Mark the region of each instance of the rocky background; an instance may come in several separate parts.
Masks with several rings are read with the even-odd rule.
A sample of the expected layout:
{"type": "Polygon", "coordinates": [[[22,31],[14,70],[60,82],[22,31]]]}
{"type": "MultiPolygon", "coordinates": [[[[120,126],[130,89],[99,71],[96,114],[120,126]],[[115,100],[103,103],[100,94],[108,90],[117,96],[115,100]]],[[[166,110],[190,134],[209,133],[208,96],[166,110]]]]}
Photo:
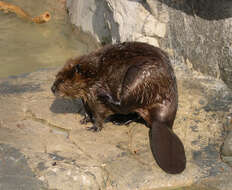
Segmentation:
{"type": "Polygon", "coordinates": [[[97,40],[103,44],[134,40],[140,41],[144,41],[162,48],[169,52],[178,61],[184,62],[191,68],[213,77],[222,79],[232,89],[232,31],[232,1],[228,0],[137,0],[84,0],[67,0],[67,4],[71,21],[75,25],[85,32],[87,32],[94,36],[97,40]]]}
{"type": "MultiPolygon", "coordinates": [[[[72,23],[82,31],[89,33],[99,42],[103,44],[134,40],[146,42],[159,47],[167,51],[172,59],[173,65],[179,66],[183,65],[187,67],[191,73],[194,72],[197,77],[201,77],[201,73],[205,76],[211,77],[217,80],[221,80],[230,88],[232,88],[232,0],[137,0],[88,0],[84,1],[78,0],[67,0],[67,6],[72,23]]],[[[229,122],[226,129],[225,137],[227,137],[222,147],[222,159],[226,162],[232,165],[232,110],[231,107],[228,111],[229,122]]],[[[232,102],[232,97],[227,98],[228,105],[232,102]]],[[[181,70],[180,75],[186,75],[185,69],[181,70]]]]}
{"type": "Polygon", "coordinates": [[[27,190],[71,190],[75,189],[92,190],[165,190],[169,189],[182,190],[232,190],[232,164],[232,117],[231,50],[230,44],[232,37],[230,31],[232,24],[232,3],[228,0],[221,1],[213,0],[92,0],[67,0],[68,10],[72,23],[78,27],[80,31],[90,34],[99,42],[103,44],[129,40],[135,40],[147,42],[160,47],[169,53],[178,80],[179,102],[179,107],[173,130],[181,139],[185,147],[187,159],[187,169],[179,175],[170,175],[165,173],[158,167],[151,154],[148,139],[148,129],[142,124],[134,122],[126,126],[116,126],[110,122],[106,123],[104,129],[97,134],[86,130],[86,126],[80,125],[79,121],[82,117],[83,107],[79,100],[56,99],[51,92],[50,89],[58,69],[43,70],[22,76],[0,80],[0,190],[22,189],[27,190]]]}
{"type": "MultiPolygon", "coordinates": [[[[232,168],[221,160],[220,149],[231,124],[232,92],[226,87],[222,81],[209,78],[194,72],[181,65],[174,65],[178,82],[179,100],[179,107],[176,119],[173,127],[175,132],[179,136],[183,143],[186,151],[187,163],[186,169],[180,174],[174,175],[167,174],[158,167],[150,151],[148,129],[142,124],[133,122],[128,125],[117,126],[110,122],[106,122],[102,131],[97,133],[86,130],[92,124],[79,125],[82,118],[83,108],[80,100],[56,99],[50,89],[58,69],[43,70],[23,76],[0,80],[0,190],[80,190],[165,190],[169,189],[176,190],[231,190],[232,168]]],[[[225,151],[224,161],[231,163],[231,140],[229,140],[228,147],[225,151]]]]}

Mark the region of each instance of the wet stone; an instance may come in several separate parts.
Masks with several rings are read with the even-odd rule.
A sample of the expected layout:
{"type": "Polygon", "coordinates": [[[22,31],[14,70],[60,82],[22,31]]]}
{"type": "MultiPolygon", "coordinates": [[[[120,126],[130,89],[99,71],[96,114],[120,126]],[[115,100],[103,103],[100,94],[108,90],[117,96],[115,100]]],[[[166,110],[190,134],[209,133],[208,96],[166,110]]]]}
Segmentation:
{"type": "Polygon", "coordinates": [[[27,190],[31,190],[46,189],[46,185],[36,178],[34,173],[32,171],[27,162],[27,160],[23,154],[18,150],[8,145],[4,144],[0,144],[0,190],[16,190],[20,189],[27,190]]]}

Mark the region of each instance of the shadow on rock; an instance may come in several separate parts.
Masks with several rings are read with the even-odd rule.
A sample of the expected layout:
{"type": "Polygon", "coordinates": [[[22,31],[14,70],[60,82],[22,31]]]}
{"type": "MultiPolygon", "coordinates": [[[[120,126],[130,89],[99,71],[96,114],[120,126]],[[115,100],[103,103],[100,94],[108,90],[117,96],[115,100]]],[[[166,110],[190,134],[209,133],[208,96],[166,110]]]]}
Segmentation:
{"type": "Polygon", "coordinates": [[[0,144],[0,189],[3,190],[17,189],[32,190],[43,189],[47,189],[46,185],[36,178],[35,175],[28,165],[26,157],[18,150],[13,147],[10,146],[5,144],[0,144]]]}
{"type": "Polygon", "coordinates": [[[146,123],[142,117],[141,117],[136,113],[130,113],[126,115],[120,114],[114,114],[108,117],[105,121],[106,122],[112,122],[113,124],[120,125],[127,125],[131,123],[131,122],[135,122],[140,123],[146,125],[146,123]]]}
{"type": "MultiPolygon", "coordinates": [[[[85,111],[81,99],[72,99],[56,98],[50,107],[50,110],[54,113],[75,113],[79,114],[84,115],[85,111]]],[[[108,117],[105,121],[106,122],[112,122],[113,124],[120,125],[126,125],[132,123],[130,122],[135,122],[139,123],[144,124],[146,125],[144,120],[136,113],[131,113],[126,115],[120,114],[114,114],[108,117]]]]}
{"type": "Polygon", "coordinates": [[[84,113],[84,109],[83,105],[81,101],[81,99],[68,99],[60,98],[56,98],[50,107],[50,110],[54,113],[78,113],[83,115],[84,113]]]}
{"type": "Polygon", "coordinates": [[[106,44],[112,43],[112,33],[116,40],[116,41],[120,41],[119,28],[119,24],[115,22],[113,22],[114,20],[113,12],[112,12],[111,8],[107,2],[108,1],[101,1],[95,0],[96,9],[94,12],[92,23],[93,28],[94,32],[95,33],[99,36],[100,40],[103,45],[106,44]],[[101,20],[106,20],[106,19],[110,21],[112,23],[106,24],[101,20]]]}
{"type": "MultiPolygon", "coordinates": [[[[170,7],[184,12],[189,15],[193,16],[195,15],[207,20],[217,20],[224,19],[232,17],[232,1],[230,0],[182,0],[176,0],[172,1],[168,0],[157,0],[165,4],[170,7]]],[[[149,1],[145,0],[143,1],[147,2],[149,5],[149,1]]]]}
{"type": "Polygon", "coordinates": [[[232,97],[229,95],[224,97],[219,99],[220,98],[215,97],[211,98],[208,103],[208,104],[203,107],[207,112],[212,111],[217,112],[215,111],[220,111],[229,112],[231,108],[232,104],[232,97]]]}
{"type": "Polygon", "coordinates": [[[130,1],[137,2],[141,4],[149,13],[152,13],[151,6],[150,8],[149,2],[148,4],[146,0],[128,0],[130,1]]]}
{"type": "Polygon", "coordinates": [[[28,83],[26,84],[11,84],[11,83],[7,81],[5,82],[0,83],[0,94],[6,95],[7,94],[19,94],[29,92],[38,92],[43,90],[41,89],[39,84],[28,83]]]}
{"type": "Polygon", "coordinates": [[[220,162],[216,162],[215,164],[215,160],[219,160],[220,156],[220,155],[219,151],[215,148],[217,146],[214,144],[209,144],[206,146],[201,148],[201,150],[197,151],[193,151],[192,153],[194,162],[200,167],[202,168],[206,168],[207,167],[211,169],[208,171],[210,176],[214,176],[219,173],[223,172],[222,167],[223,169],[224,163],[220,162]],[[215,166],[210,168],[209,167],[213,165],[215,166]]]}

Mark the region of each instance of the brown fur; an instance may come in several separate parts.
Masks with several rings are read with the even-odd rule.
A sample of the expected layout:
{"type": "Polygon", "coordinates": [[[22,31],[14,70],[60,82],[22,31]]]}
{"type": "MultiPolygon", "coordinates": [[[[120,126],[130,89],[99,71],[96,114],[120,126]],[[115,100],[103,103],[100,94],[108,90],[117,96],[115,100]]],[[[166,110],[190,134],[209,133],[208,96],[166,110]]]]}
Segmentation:
{"type": "Polygon", "coordinates": [[[152,46],[145,43],[135,42],[126,42],[114,45],[109,45],[93,53],[68,61],[62,70],[58,73],[52,89],[54,93],[62,96],[66,96],[74,98],[82,98],[87,114],[83,123],[91,120],[94,124],[93,130],[101,130],[105,118],[114,113],[127,114],[136,112],[145,120],[147,125],[150,129],[150,142],[152,152],[159,166],[165,171],[169,173],[179,173],[183,171],[185,167],[186,161],[183,145],[177,136],[173,133],[172,128],[176,114],[178,103],[178,97],[176,81],[174,73],[168,57],[163,51],[158,48],[152,46]]]}

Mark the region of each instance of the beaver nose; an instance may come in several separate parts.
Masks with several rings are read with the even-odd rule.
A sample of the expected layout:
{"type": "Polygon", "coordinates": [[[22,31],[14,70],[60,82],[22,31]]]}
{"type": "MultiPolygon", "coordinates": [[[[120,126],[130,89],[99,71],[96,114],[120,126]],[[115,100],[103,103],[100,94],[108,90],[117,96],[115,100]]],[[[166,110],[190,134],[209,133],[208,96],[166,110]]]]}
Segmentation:
{"type": "Polygon", "coordinates": [[[53,93],[54,95],[56,90],[56,85],[52,85],[51,90],[53,93]]]}

